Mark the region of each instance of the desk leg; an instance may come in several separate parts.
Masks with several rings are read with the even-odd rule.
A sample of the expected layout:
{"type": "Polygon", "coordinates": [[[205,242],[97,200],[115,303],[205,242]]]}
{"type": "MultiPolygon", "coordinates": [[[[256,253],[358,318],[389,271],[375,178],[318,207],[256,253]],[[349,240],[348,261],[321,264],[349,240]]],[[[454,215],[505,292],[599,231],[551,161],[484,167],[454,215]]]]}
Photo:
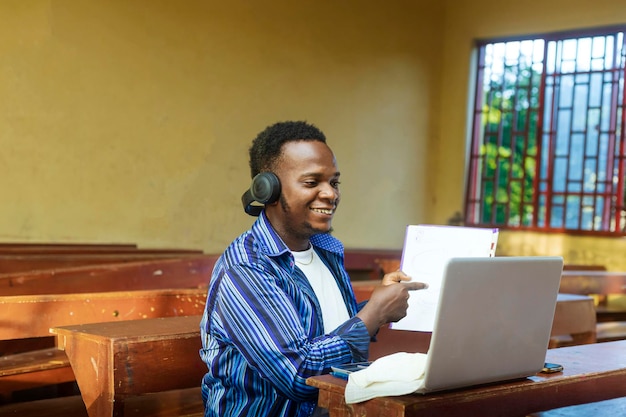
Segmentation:
{"type": "Polygon", "coordinates": [[[67,354],[88,413],[89,417],[109,417],[113,416],[114,400],[114,390],[112,374],[112,370],[108,368],[110,351],[109,347],[93,340],[84,339],[80,337],[66,337],[64,348],[67,354]]]}

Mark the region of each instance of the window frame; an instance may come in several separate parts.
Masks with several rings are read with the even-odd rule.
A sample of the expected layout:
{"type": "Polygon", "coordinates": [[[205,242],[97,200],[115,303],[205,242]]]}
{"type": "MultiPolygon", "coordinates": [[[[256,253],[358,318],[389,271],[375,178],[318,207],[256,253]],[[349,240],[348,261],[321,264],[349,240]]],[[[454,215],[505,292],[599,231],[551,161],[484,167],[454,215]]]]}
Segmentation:
{"type": "MultiPolygon", "coordinates": [[[[469,226],[486,227],[497,227],[504,230],[513,230],[603,236],[626,236],[625,185],[626,143],[626,89],[624,85],[626,76],[626,24],[607,27],[521,36],[484,39],[477,40],[475,44],[476,58],[473,68],[474,73],[473,96],[470,107],[471,123],[468,146],[466,183],[464,205],[464,223],[469,226]],[[550,73],[546,68],[550,63],[547,59],[547,52],[551,42],[564,42],[569,39],[580,39],[614,35],[622,33],[621,42],[616,49],[621,51],[621,57],[615,53],[619,61],[612,67],[618,77],[616,86],[611,86],[619,95],[616,106],[611,102],[610,113],[619,114],[619,120],[614,120],[617,129],[607,141],[619,148],[618,152],[606,152],[606,163],[617,167],[617,174],[608,166],[604,168],[604,174],[610,174],[604,182],[610,185],[617,175],[618,179],[609,195],[602,194],[600,202],[608,206],[609,216],[601,222],[602,231],[595,228],[596,216],[591,218],[591,230],[584,229],[583,214],[584,202],[587,195],[584,191],[579,192],[577,228],[568,227],[565,213],[561,217],[561,227],[553,226],[551,217],[554,202],[551,192],[555,187],[555,179],[552,175],[557,130],[552,127],[546,130],[546,111],[554,112],[554,107],[546,107],[547,78],[560,81],[566,73],[557,71],[550,73]],[[523,224],[523,204],[519,211],[520,220],[517,225],[511,224],[511,177],[507,179],[505,224],[493,221],[496,217],[492,214],[489,222],[484,221],[485,206],[495,210],[499,204],[495,195],[489,196],[481,189],[485,184],[480,174],[486,168],[479,166],[490,160],[481,155],[489,144],[486,131],[487,122],[483,123],[485,103],[493,104],[491,100],[483,103],[485,67],[485,47],[492,44],[544,40],[538,98],[535,133],[536,151],[534,174],[532,181],[531,224],[523,224]],[[544,204],[545,217],[540,224],[541,196],[547,200],[544,204]],[[545,168],[547,173],[542,177],[542,160],[548,153],[548,157],[545,168]],[[546,182],[547,189],[542,191],[540,181],[546,182]],[[492,197],[491,207],[484,202],[488,197],[492,197]],[[613,223],[616,230],[610,230],[613,223]]],[[[503,126],[504,122],[500,121],[496,141],[496,151],[500,152],[503,126]]],[[[526,138],[522,156],[522,171],[525,172],[527,152],[531,149],[526,138]]],[[[572,194],[569,190],[571,178],[566,173],[565,182],[567,191],[563,192],[565,199],[572,194]]],[[[528,179],[522,174],[521,199],[524,204],[525,189],[523,182],[528,179]]],[[[563,214],[571,207],[566,200],[562,205],[563,214]]],[[[571,129],[566,144],[571,147],[573,141],[571,129]]],[[[593,194],[597,198],[599,185],[595,182],[593,194]]],[[[532,70],[528,81],[532,89],[532,70]]],[[[588,97],[585,105],[588,112],[590,101],[588,97]]],[[[582,148],[589,145],[585,136],[582,148]]],[[[518,74],[515,83],[519,87],[520,76],[518,74]]],[[[596,165],[601,157],[598,150],[596,165]]],[[[583,166],[586,155],[583,148],[583,166]]],[[[570,155],[565,155],[564,159],[569,160],[570,155]]],[[[585,189],[583,177],[581,188],[585,189]]],[[[528,135],[529,127],[523,132],[528,135]]],[[[513,144],[508,151],[514,151],[513,144]]],[[[497,155],[494,161],[501,161],[497,155]]],[[[572,111],[572,119],[577,115],[572,111]]],[[[549,122],[554,123],[554,116],[549,122]]],[[[528,110],[527,123],[530,118],[528,110]]],[[[604,88],[604,80],[600,87],[604,88]]],[[[509,171],[513,171],[511,163],[509,171]]],[[[596,173],[601,171],[596,167],[596,173]]]]}

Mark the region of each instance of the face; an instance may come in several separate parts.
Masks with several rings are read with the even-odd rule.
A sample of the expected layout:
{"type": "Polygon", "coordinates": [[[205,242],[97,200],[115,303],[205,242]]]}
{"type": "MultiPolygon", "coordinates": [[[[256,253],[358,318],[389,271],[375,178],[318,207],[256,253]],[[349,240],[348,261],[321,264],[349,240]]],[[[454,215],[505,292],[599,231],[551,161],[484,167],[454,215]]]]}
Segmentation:
{"type": "Polygon", "coordinates": [[[339,173],[333,153],[325,143],[318,141],[292,141],[284,144],[282,148],[282,155],[274,171],[281,183],[281,195],[279,201],[265,207],[265,211],[272,225],[289,248],[296,251],[307,250],[310,236],[319,233],[325,233],[331,231],[331,222],[340,199],[339,186],[339,173]]]}

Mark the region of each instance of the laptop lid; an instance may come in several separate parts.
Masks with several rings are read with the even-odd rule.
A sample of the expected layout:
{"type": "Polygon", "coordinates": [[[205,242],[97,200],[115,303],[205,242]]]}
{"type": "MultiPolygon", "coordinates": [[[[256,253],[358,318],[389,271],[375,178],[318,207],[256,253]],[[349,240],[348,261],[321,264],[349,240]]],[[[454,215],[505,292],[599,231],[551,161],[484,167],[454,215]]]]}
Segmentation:
{"type": "Polygon", "coordinates": [[[426,365],[423,388],[418,391],[424,393],[526,377],[542,370],[549,341],[563,263],[562,257],[499,257],[487,258],[475,257],[470,258],[452,258],[445,268],[437,313],[426,365]]]}

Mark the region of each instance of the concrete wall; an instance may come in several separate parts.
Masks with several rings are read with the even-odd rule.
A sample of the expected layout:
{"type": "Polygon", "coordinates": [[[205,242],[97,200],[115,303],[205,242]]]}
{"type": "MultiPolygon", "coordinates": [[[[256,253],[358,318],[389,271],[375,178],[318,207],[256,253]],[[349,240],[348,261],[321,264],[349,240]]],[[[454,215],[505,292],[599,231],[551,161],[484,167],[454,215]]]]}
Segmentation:
{"type": "Polygon", "coordinates": [[[426,221],[427,166],[428,138],[434,134],[439,90],[443,11],[438,1],[324,1],[110,0],[3,0],[0,4],[0,147],[0,188],[4,197],[0,210],[0,241],[27,241],[134,242],[142,246],[174,246],[219,251],[253,222],[241,209],[240,196],[250,183],[246,152],[254,136],[267,125],[285,119],[305,119],[323,128],[336,154],[342,174],[343,200],[335,223],[336,235],[351,247],[401,247],[405,224],[426,221]]]}
{"type": "MultiPolygon", "coordinates": [[[[626,21],[626,9],[620,1],[552,0],[504,3],[491,0],[298,1],[134,0],[3,0],[0,4],[0,165],[3,202],[0,206],[0,241],[134,242],[142,246],[194,247],[217,253],[253,222],[240,208],[240,195],[250,185],[246,151],[253,137],[268,124],[285,119],[305,119],[323,128],[336,154],[342,174],[342,202],[334,224],[337,236],[349,247],[401,248],[405,224],[444,223],[463,206],[472,48],[474,39],[608,25],[626,21]]],[[[613,269],[626,269],[621,255],[626,247],[623,238],[601,239],[531,233],[501,232],[499,254],[560,254],[570,263],[602,263],[613,269]]]]}
{"type": "MultiPolygon", "coordinates": [[[[531,34],[621,24],[626,23],[626,8],[621,1],[599,0],[591,2],[580,0],[532,0],[521,2],[486,0],[448,0],[444,29],[444,46],[442,72],[441,105],[438,140],[430,146],[437,160],[433,163],[433,205],[428,208],[430,222],[443,223],[453,212],[462,210],[465,184],[466,152],[468,140],[468,106],[471,78],[471,59],[475,39],[531,34]]],[[[535,233],[511,232],[503,231],[500,236],[497,253],[505,255],[563,255],[567,263],[602,264],[613,270],[626,270],[626,241],[621,238],[587,238],[576,236],[535,233]]]]}

